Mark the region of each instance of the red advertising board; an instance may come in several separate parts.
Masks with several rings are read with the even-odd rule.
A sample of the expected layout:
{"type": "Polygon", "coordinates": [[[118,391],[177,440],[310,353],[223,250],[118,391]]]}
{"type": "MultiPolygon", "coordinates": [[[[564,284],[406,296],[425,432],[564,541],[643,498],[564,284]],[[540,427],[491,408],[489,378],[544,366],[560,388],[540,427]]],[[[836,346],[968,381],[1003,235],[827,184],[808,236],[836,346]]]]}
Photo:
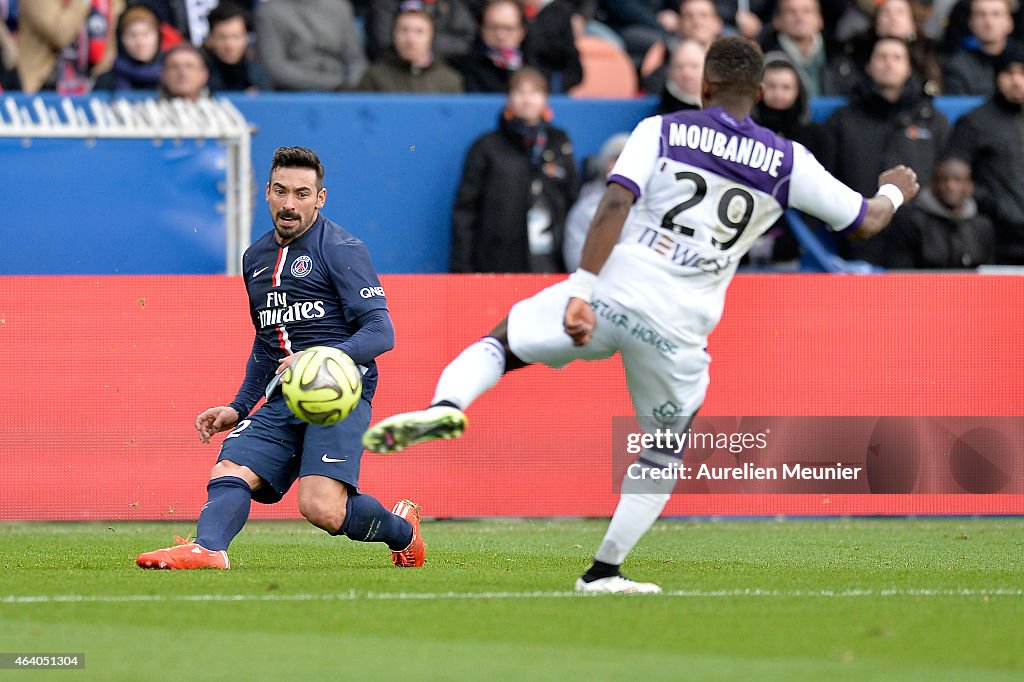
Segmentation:
{"type": "MultiPolygon", "coordinates": [[[[3,352],[0,519],[194,519],[205,499],[205,483],[222,435],[211,445],[200,444],[192,424],[198,411],[231,400],[241,379],[252,333],[242,281],[219,276],[135,276],[127,277],[0,277],[0,346],[3,352]]],[[[712,382],[702,415],[744,417],[893,417],[908,416],[1009,417],[1022,415],[1024,316],[1019,314],[1024,278],[997,276],[924,274],[875,276],[739,275],[730,288],[724,319],[710,340],[712,382]]],[[[612,484],[612,422],[632,413],[619,361],[575,363],[560,371],[536,366],[513,372],[470,408],[468,434],[458,441],[426,444],[392,456],[364,455],[361,486],[387,503],[402,497],[414,497],[431,517],[514,516],[607,516],[617,500],[612,484]]],[[[514,302],[556,281],[558,277],[405,275],[383,277],[397,331],[397,348],[380,359],[381,381],[374,405],[375,418],[426,405],[437,374],[462,347],[486,333],[514,302]]],[[[678,494],[665,510],[670,515],[841,514],[1024,514],[1024,494],[975,494],[966,490],[939,494],[678,494]]],[[[254,506],[253,518],[297,518],[293,492],[278,506],[254,506]]]]}

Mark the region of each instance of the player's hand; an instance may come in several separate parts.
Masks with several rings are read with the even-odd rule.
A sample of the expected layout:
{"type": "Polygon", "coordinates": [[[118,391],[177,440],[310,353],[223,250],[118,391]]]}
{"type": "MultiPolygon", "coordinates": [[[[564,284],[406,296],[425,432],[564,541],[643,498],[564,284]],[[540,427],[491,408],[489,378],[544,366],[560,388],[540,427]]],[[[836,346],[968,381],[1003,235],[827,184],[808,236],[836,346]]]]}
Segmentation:
{"type": "Polygon", "coordinates": [[[210,442],[211,437],[217,433],[234,428],[239,421],[240,416],[234,408],[226,406],[218,406],[206,410],[197,416],[195,422],[195,427],[199,434],[200,442],[205,443],[210,442]]]}
{"type": "Polygon", "coordinates": [[[904,165],[899,165],[881,173],[878,179],[878,183],[879,187],[885,184],[893,184],[902,192],[905,202],[909,202],[918,194],[920,187],[916,173],[910,168],[904,165]]]}
{"type": "Polygon", "coordinates": [[[278,360],[279,364],[275,372],[275,374],[279,375],[285,371],[299,356],[303,351],[286,356],[278,360]]]}
{"type": "Polygon", "coordinates": [[[592,306],[583,299],[574,297],[569,299],[564,318],[564,328],[566,332],[573,340],[574,344],[579,346],[587,344],[591,339],[595,324],[595,316],[592,306]]]}

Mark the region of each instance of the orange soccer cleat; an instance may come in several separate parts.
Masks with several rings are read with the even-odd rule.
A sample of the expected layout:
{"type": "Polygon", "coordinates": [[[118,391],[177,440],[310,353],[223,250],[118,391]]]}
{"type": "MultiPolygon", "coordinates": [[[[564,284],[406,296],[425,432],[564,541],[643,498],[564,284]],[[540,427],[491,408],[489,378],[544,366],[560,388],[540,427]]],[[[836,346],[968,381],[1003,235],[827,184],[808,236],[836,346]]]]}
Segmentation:
{"type": "Polygon", "coordinates": [[[209,550],[191,541],[190,537],[184,539],[175,535],[175,546],[156,550],[140,554],[136,560],[136,564],[142,569],[194,569],[213,568],[226,570],[230,568],[230,562],[225,550],[215,551],[209,550]]]}
{"type": "Polygon", "coordinates": [[[392,551],[391,559],[393,564],[400,567],[421,567],[425,562],[426,552],[425,545],[420,533],[420,506],[409,500],[402,500],[395,504],[392,510],[393,513],[409,521],[412,525],[413,535],[409,546],[400,551],[392,551]]]}

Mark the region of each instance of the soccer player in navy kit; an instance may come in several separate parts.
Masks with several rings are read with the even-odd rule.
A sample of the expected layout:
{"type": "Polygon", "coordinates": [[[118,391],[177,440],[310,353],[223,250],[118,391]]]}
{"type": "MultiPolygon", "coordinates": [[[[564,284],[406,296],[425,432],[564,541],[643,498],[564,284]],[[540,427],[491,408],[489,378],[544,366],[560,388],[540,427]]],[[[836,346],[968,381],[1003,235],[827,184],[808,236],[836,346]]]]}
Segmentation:
{"type": "Polygon", "coordinates": [[[214,434],[231,429],[222,446],[208,485],[208,499],[199,516],[196,541],[180,540],[176,546],[140,554],[136,564],[143,568],[230,568],[226,550],[247,519],[252,499],[269,505],[280,500],[295,480],[299,480],[298,500],[300,512],[311,523],[333,535],[343,534],[356,541],[387,543],[395,566],[421,567],[426,552],[419,532],[419,506],[405,499],[390,511],[357,487],[362,448],[360,440],[371,419],[371,403],[378,379],[375,357],[394,347],[394,331],[382,288],[365,244],[319,213],[326,200],[323,166],[314,151],[300,147],[281,147],[274,153],[266,195],[274,228],[254,243],[243,256],[243,271],[256,333],[243,382],[233,402],[203,411],[194,422],[202,442],[207,443],[214,434]],[[314,426],[298,420],[287,407],[275,379],[306,347],[332,346],[348,354],[362,371],[363,392],[359,404],[347,418],[332,426],[314,426]],[[249,414],[266,390],[268,400],[258,411],[249,414]]]}

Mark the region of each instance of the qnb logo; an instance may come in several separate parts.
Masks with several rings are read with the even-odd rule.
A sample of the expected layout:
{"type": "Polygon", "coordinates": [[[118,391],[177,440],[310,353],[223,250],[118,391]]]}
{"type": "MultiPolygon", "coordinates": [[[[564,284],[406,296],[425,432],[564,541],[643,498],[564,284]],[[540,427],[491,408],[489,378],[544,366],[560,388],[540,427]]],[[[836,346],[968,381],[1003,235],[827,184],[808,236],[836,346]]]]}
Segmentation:
{"type": "Polygon", "coordinates": [[[361,289],[359,293],[362,298],[367,299],[377,296],[383,297],[385,295],[383,287],[377,286],[379,287],[365,287],[361,289]]]}

